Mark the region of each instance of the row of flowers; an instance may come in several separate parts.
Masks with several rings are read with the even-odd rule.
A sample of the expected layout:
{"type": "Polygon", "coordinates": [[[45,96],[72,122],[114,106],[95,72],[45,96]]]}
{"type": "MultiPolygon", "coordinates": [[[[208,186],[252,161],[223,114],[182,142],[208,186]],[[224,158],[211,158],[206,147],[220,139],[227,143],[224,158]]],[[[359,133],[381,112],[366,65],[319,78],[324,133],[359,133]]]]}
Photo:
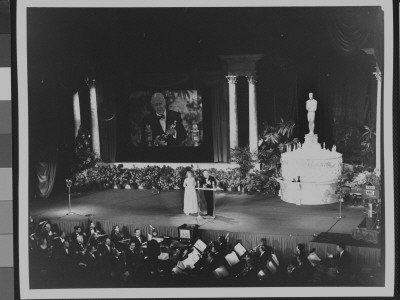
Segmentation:
{"type": "Polygon", "coordinates": [[[205,170],[206,170],[216,178],[219,189],[240,190],[252,192],[262,192],[268,194],[278,194],[279,185],[275,179],[263,174],[257,170],[253,170],[247,174],[244,178],[241,175],[239,168],[223,170],[212,169],[194,169],[190,166],[173,168],[168,166],[148,166],[143,168],[139,168],[134,166],[130,168],[124,168],[122,164],[115,166],[100,163],[88,169],[75,173],[72,179],[72,187],[73,191],[83,191],[97,189],[117,188],[146,189],[168,190],[175,189],[181,189],[188,170],[193,170],[195,178],[199,178],[205,170]]]}

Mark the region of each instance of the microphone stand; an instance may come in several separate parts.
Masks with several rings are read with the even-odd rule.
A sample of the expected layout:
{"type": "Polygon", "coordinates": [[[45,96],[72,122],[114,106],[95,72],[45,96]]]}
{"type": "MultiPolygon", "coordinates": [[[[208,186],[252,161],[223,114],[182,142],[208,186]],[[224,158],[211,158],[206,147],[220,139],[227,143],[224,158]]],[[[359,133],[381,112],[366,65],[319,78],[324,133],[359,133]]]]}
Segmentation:
{"type": "MultiPolygon", "coordinates": [[[[68,189],[68,211],[64,216],[60,217],[60,218],[71,215],[81,216],[83,217],[84,215],[79,214],[72,211],[71,198],[71,194],[70,190],[72,185],[72,181],[70,179],[66,179],[66,185],[68,189]]],[[[88,216],[92,217],[92,215],[85,215],[88,216]]]]}
{"type": "Polygon", "coordinates": [[[342,205],[343,199],[341,196],[339,199],[339,216],[336,216],[336,219],[341,219],[345,217],[346,216],[342,216],[342,205]]]}

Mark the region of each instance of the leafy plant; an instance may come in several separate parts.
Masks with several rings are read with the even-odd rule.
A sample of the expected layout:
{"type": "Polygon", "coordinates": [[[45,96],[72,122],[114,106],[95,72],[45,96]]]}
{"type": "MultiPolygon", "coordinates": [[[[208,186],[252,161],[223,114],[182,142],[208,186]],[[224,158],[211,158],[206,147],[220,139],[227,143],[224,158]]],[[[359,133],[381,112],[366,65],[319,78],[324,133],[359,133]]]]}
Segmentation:
{"type": "Polygon", "coordinates": [[[257,156],[256,155],[256,154],[250,151],[249,146],[244,146],[246,147],[237,147],[233,149],[231,149],[231,161],[237,163],[239,166],[240,177],[241,179],[245,178],[247,174],[250,170],[254,168],[257,156]]]}
{"type": "Polygon", "coordinates": [[[341,121],[340,119],[334,118],[332,124],[331,123],[333,138],[333,142],[336,146],[338,152],[342,153],[344,158],[349,162],[356,163],[361,162],[359,161],[360,155],[360,143],[361,135],[360,131],[358,127],[348,123],[341,121]]]}
{"type": "Polygon", "coordinates": [[[275,125],[271,125],[266,122],[263,123],[264,128],[259,138],[259,147],[264,148],[274,148],[277,144],[288,142],[292,137],[294,132],[295,124],[292,120],[286,121],[282,118],[280,122],[275,125]]]}
{"type": "Polygon", "coordinates": [[[238,187],[240,185],[241,181],[241,175],[240,170],[239,168],[236,168],[232,169],[228,169],[226,172],[226,183],[227,187],[232,188],[238,187]]]}
{"type": "Polygon", "coordinates": [[[74,151],[71,160],[71,174],[73,175],[78,172],[94,167],[97,163],[101,161],[97,154],[92,151],[91,144],[91,136],[85,128],[81,126],[78,131],[78,134],[74,142],[74,151]]]}
{"type": "Polygon", "coordinates": [[[362,164],[366,166],[367,167],[374,167],[376,163],[376,136],[375,127],[373,126],[370,127],[365,125],[363,134],[361,136],[361,158],[362,164]]]}

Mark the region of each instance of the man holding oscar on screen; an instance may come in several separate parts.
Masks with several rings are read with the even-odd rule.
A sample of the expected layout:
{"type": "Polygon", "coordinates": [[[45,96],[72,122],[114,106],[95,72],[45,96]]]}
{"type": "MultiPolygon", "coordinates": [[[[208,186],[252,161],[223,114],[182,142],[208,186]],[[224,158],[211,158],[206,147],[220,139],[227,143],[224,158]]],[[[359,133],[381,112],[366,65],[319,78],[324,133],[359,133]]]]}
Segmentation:
{"type": "Polygon", "coordinates": [[[166,101],[164,95],[161,93],[154,93],[151,98],[151,105],[154,111],[144,118],[142,125],[142,141],[149,146],[178,146],[182,141],[186,139],[186,132],[184,126],[183,128],[182,119],[180,113],[167,109],[166,108],[166,101]]]}

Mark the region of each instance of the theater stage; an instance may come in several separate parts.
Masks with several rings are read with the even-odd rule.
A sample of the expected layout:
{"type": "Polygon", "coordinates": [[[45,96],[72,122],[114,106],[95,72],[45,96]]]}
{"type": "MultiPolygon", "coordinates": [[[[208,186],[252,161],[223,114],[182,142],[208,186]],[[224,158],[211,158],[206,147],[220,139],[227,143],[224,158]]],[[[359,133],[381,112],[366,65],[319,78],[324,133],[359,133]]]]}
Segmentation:
{"type": "Polygon", "coordinates": [[[49,218],[54,224],[58,224],[61,230],[72,233],[74,225],[82,224],[86,226],[89,214],[94,221],[101,223],[105,231],[109,233],[114,224],[125,225],[132,234],[135,227],[139,228],[145,233],[150,231],[150,225],[158,229],[160,235],[178,236],[177,227],[183,224],[199,224],[199,237],[206,241],[216,240],[219,235],[229,232],[231,243],[240,239],[245,247],[249,249],[258,244],[261,237],[267,238],[268,243],[278,250],[282,257],[289,259],[292,255],[297,243],[304,243],[310,248],[316,248],[322,256],[328,250],[335,252],[335,243],[343,241],[349,246],[355,260],[365,264],[372,265],[379,261],[380,251],[378,246],[351,239],[352,229],[360,224],[365,216],[363,206],[342,205],[342,219],[335,218],[339,215],[339,204],[297,206],[283,201],[278,197],[268,198],[264,195],[220,191],[215,193],[216,211],[214,220],[199,218],[195,215],[186,216],[183,212],[183,190],[168,191],[157,194],[149,190],[115,190],[101,191],[80,195],[71,195],[72,211],[80,215],[65,215],[68,211],[68,194],[61,195],[47,199],[31,199],[30,204],[30,215],[36,219],[49,218]]]}
{"type": "Polygon", "coordinates": [[[279,197],[268,198],[264,195],[233,192],[215,192],[215,212],[216,218],[212,220],[199,218],[195,215],[186,216],[182,211],[183,203],[183,191],[179,190],[162,192],[157,194],[149,190],[120,190],[107,190],[85,194],[71,196],[72,210],[83,216],[72,215],[64,216],[68,211],[68,195],[63,195],[44,200],[30,200],[30,213],[32,217],[37,218],[47,217],[52,220],[58,219],[67,221],[87,219],[86,215],[92,215],[95,221],[112,221],[125,224],[150,224],[154,226],[179,226],[185,223],[198,224],[202,230],[219,230],[235,232],[254,232],[278,235],[311,235],[322,232],[341,233],[351,233],[353,228],[361,223],[365,216],[362,207],[342,206],[342,213],[345,217],[339,220],[335,217],[339,215],[339,204],[335,204],[311,206],[298,206],[281,201],[279,197]]]}

